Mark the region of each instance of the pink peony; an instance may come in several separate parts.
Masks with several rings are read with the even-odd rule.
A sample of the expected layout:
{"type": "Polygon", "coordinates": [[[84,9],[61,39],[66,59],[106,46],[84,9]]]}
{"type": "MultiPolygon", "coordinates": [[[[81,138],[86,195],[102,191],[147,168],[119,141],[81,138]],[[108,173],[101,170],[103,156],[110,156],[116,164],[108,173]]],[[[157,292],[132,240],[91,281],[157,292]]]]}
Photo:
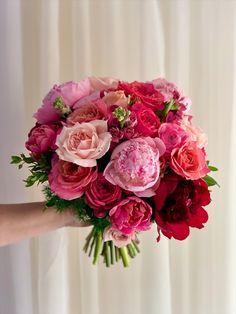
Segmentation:
{"type": "Polygon", "coordinates": [[[164,143],[166,147],[166,152],[169,153],[175,148],[182,146],[185,141],[187,140],[188,136],[186,132],[178,125],[173,123],[162,123],[159,129],[159,136],[164,143]]]}
{"type": "Polygon", "coordinates": [[[170,166],[175,172],[181,176],[191,180],[196,180],[205,176],[209,171],[205,158],[205,152],[197,146],[196,142],[186,142],[182,147],[173,149],[171,155],[171,159],[170,166]]]}
{"type": "Polygon", "coordinates": [[[54,146],[55,140],[57,135],[58,127],[54,125],[50,125],[44,124],[46,125],[40,125],[35,127],[30,131],[29,135],[28,140],[25,144],[26,148],[34,154],[40,154],[54,148],[54,146]]]}
{"type": "Polygon", "coordinates": [[[102,91],[108,89],[113,89],[117,88],[118,84],[119,81],[117,79],[106,77],[99,77],[101,78],[93,77],[89,77],[88,79],[90,83],[93,92],[94,91],[102,91]]]}
{"type": "Polygon", "coordinates": [[[116,186],[112,184],[106,180],[102,173],[99,173],[96,180],[90,183],[85,193],[85,201],[94,211],[94,215],[99,218],[101,218],[105,216],[108,212],[108,210],[112,208],[120,199],[122,194],[119,186],[116,186]]]}
{"type": "Polygon", "coordinates": [[[90,94],[91,88],[89,80],[85,79],[78,82],[70,81],[58,86],[56,85],[52,88],[43,100],[42,106],[38,110],[35,114],[34,117],[37,119],[38,123],[43,124],[60,120],[60,115],[57,111],[53,106],[54,102],[55,102],[56,98],[60,97],[66,106],[71,107],[80,99],[90,94]]]}
{"type": "Polygon", "coordinates": [[[108,106],[111,105],[119,106],[120,107],[127,108],[127,107],[129,103],[129,98],[125,95],[124,91],[112,91],[105,94],[105,95],[102,99],[108,106]]]}
{"type": "Polygon", "coordinates": [[[84,167],[91,167],[96,166],[97,163],[96,160],[102,157],[109,150],[111,139],[111,134],[107,130],[107,122],[102,120],[95,120],[90,122],[78,123],[71,127],[64,126],[60,134],[57,138],[56,145],[59,147],[56,151],[60,159],[71,162],[84,167]]]}
{"type": "Polygon", "coordinates": [[[81,197],[89,183],[90,183],[96,179],[97,175],[95,168],[82,167],[72,163],[61,160],[55,155],[52,161],[52,168],[49,174],[49,184],[52,191],[60,197],[67,200],[72,200],[81,197]]]}
{"type": "Polygon", "coordinates": [[[145,202],[141,199],[135,196],[131,196],[119,202],[116,206],[112,208],[109,214],[111,219],[112,227],[117,229],[124,234],[129,235],[137,231],[144,231],[150,229],[151,224],[151,220],[152,210],[151,206],[145,202]]]}
{"type": "Polygon", "coordinates": [[[135,233],[132,234],[132,233],[128,235],[123,233],[116,229],[111,226],[109,226],[104,230],[103,237],[104,242],[108,241],[112,241],[116,247],[120,247],[119,248],[131,243],[132,240],[135,240],[135,233]]]}
{"type": "Polygon", "coordinates": [[[105,178],[114,185],[118,185],[124,189],[132,192],[139,196],[151,196],[155,194],[153,189],[159,178],[160,167],[159,158],[165,151],[165,147],[162,141],[156,138],[145,137],[147,138],[137,138],[126,141],[118,145],[114,150],[111,156],[111,160],[108,164],[104,171],[105,178]]]}

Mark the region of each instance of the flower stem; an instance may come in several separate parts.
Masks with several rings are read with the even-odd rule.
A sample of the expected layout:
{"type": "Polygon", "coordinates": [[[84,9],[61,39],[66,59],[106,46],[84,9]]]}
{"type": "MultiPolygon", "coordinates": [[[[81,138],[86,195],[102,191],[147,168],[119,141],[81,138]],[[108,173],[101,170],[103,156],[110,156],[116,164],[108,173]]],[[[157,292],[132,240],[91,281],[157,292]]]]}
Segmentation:
{"type": "Polygon", "coordinates": [[[111,264],[114,264],[114,246],[112,241],[109,241],[110,251],[111,264]]]}
{"type": "Polygon", "coordinates": [[[140,254],[140,250],[136,241],[132,240],[132,244],[133,244],[138,254],[139,252],[140,254]]]}
{"type": "Polygon", "coordinates": [[[106,267],[110,267],[110,259],[108,250],[109,248],[109,243],[107,242],[105,242],[105,246],[104,255],[105,259],[106,267]]]}
{"type": "Polygon", "coordinates": [[[120,258],[119,248],[115,246],[115,254],[116,262],[118,262],[120,258]]]}
{"type": "Polygon", "coordinates": [[[86,242],[83,248],[83,249],[86,254],[89,246],[89,245],[94,233],[94,229],[92,229],[92,230],[88,235],[86,238],[86,242]]]}
{"type": "Polygon", "coordinates": [[[133,258],[136,256],[136,252],[135,249],[134,249],[132,244],[128,244],[127,246],[128,252],[132,259],[133,258]]]}
{"type": "Polygon", "coordinates": [[[124,267],[128,267],[129,265],[129,258],[126,246],[123,247],[122,246],[119,250],[120,254],[121,255],[124,267]]]}
{"type": "Polygon", "coordinates": [[[89,257],[90,257],[92,253],[94,247],[95,241],[95,236],[94,236],[91,244],[89,254],[88,253],[89,257]]]}
{"type": "Polygon", "coordinates": [[[98,231],[94,237],[95,239],[96,237],[96,244],[94,254],[93,264],[95,265],[98,262],[102,246],[102,234],[100,230],[99,233],[98,231]]]}

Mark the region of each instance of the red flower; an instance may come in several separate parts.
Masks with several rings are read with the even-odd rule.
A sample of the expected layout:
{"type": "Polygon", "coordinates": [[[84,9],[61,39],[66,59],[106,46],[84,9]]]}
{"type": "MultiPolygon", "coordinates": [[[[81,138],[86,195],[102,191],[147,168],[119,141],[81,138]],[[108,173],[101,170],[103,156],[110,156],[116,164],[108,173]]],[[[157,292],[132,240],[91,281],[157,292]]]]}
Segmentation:
{"type": "Polygon", "coordinates": [[[143,83],[135,81],[131,83],[121,82],[120,81],[117,90],[122,90],[127,94],[132,96],[132,100],[136,101],[138,100],[153,110],[160,110],[164,109],[164,97],[160,92],[155,89],[152,83],[143,83]]]}
{"type": "MultiPolygon", "coordinates": [[[[202,206],[205,206],[209,204],[211,200],[207,184],[201,179],[192,181],[183,179],[175,175],[168,175],[162,180],[154,198],[155,206],[155,219],[158,226],[158,230],[160,231],[169,238],[173,237],[179,240],[183,240],[188,237],[190,231],[188,227],[194,227],[200,229],[204,227],[204,223],[208,221],[208,215],[202,206]]],[[[159,241],[160,233],[158,239],[159,241]]]]}

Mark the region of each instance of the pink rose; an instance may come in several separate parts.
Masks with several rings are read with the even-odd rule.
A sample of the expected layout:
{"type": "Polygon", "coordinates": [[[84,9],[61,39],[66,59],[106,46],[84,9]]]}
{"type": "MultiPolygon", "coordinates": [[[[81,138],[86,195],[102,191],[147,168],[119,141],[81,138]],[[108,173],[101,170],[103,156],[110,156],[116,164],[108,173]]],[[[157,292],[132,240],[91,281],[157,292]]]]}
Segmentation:
{"type": "Polygon", "coordinates": [[[116,186],[112,184],[106,180],[102,173],[99,173],[96,180],[90,183],[90,184],[87,188],[85,194],[85,201],[93,210],[94,208],[94,215],[99,218],[105,217],[108,212],[108,209],[111,209],[120,199],[122,194],[119,186],[116,186]]]}
{"type": "Polygon", "coordinates": [[[106,77],[102,78],[90,77],[88,78],[90,83],[90,84],[93,91],[101,91],[109,89],[113,89],[117,88],[118,84],[119,81],[117,79],[106,77]]]}
{"type": "Polygon", "coordinates": [[[49,184],[52,191],[60,197],[67,200],[72,200],[78,198],[82,196],[89,183],[96,179],[97,175],[95,168],[82,167],[72,163],[61,160],[55,155],[52,161],[52,168],[49,174],[49,184]]]}
{"type": "Polygon", "coordinates": [[[25,144],[26,148],[34,154],[40,154],[54,148],[54,145],[58,129],[58,127],[54,125],[48,125],[47,124],[43,125],[37,126],[32,129],[29,134],[28,140],[25,144]]]}
{"type": "Polygon", "coordinates": [[[100,120],[107,117],[107,107],[105,103],[101,100],[98,100],[94,102],[90,102],[79,105],[77,105],[75,111],[72,112],[67,119],[67,123],[73,125],[77,123],[88,122],[95,120],[100,120]]]}
{"type": "Polygon", "coordinates": [[[91,88],[89,80],[85,79],[78,82],[70,81],[58,86],[56,85],[50,90],[43,100],[42,106],[38,110],[34,115],[38,122],[38,123],[43,124],[60,120],[60,115],[57,110],[53,106],[54,103],[57,97],[61,98],[65,105],[72,108],[76,101],[90,94],[91,88]]]}
{"type": "Polygon", "coordinates": [[[182,146],[185,141],[187,140],[188,136],[186,132],[178,125],[173,123],[162,123],[159,129],[159,136],[164,143],[166,147],[166,152],[169,153],[175,148],[182,146]]]}
{"type": "Polygon", "coordinates": [[[119,202],[116,206],[112,208],[109,214],[111,219],[112,227],[117,229],[121,232],[128,235],[133,233],[136,231],[144,231],[150,229],[151,224],[151,220],[152,210],[151,206],[145,202],[141,199],[135,196],[131,196],[119,202]]]}
{"type": "Polygon", "coordinates": [[[64,126],[60,134],[57,138],[56,145],[59,147],[56,151],[60,159],[71,162],[84,167],[91,167],[96,166],[97,163],[96,160],[102,157],[109,150],[111,139],[111,134],[107,130],[107,122],[102,120],[95,120],[90,122],[78,123],[71,127],[64,126]]]}
{"type": "Polygon", "coordinates": [[[171,161],[170,166],[175,172],[181,176],[191,180],[196,180],[205,176],[209,171],[209,169],[206,163],[205,156],[205,152],[197,146],[196,142],[186,142],[182,147],[173,149],[171,155],[171,161]]]}
{"type": "Polygon", "coordinates": [[[135,240],[135,233],[131,234],[133,233],[127,235],[122,233],[118,230],[110,226],[104,230],[103,237],[104,242],[108,241],[112,241],[116,247],[120,247],[119,248],[131,243],[132,240],[135,240]]]}
{"type": "Polygon", "coordinates": [[[124,91],[112,91],[105,94],[105,96],[101,99],[108,105],[114,105],[120,107],[127,108],[127,107],[129,103],[129,98],[125,95],[124,91]]]}
{"type": "Polygon", "coordinates": [[[191,141],[195,141],[200,149],[206,146],[207,144],[207,136],[200,128],[193,126],[192,121],[192,116],[186,115],[184,115],[182,122],[181,120],[181,125],[184,130],[188,133],[189,139],[191,141]]]}
{"type": "Polygon", "coordinates": [[[159,157],[164,153],[165,147],[162,141],[156,138],[145,137],[147,138],[137,138],[126,141],[118,145],[114,150],[111,156],[111,160],[108,164],[104,171],[105,178],[114,185],[118,185],[124,189],[132,192],[139,196],[148,197],[155,194],[152,188],[158,181],[160,169],[159,157]]]}

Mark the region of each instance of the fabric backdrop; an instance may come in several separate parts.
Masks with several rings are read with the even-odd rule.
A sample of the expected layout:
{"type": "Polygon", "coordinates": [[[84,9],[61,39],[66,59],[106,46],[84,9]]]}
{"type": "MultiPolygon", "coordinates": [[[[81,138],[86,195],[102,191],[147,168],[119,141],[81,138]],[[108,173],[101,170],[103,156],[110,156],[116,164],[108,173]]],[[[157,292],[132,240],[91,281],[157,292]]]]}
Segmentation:
{"type": "Polygon", "coordinates": [[[236,1],[224,0],[189,0],[89,0],[0,0],[0,109],[0,203],[39,201],[42,197],[38,188],[25,189],[22,179],[28,174],[26,170],[19,171],[9,164],[10,155],[24,151],[24,142],[28,131],[33,125],[32,115],[40,104],[41,100],[53,84],[71,80],[79,80],[89,75],[110,76],[127,80],[149,80],[162,76],[177,83],[193,101],[192,113],[195,117],[195,123],[201,126],[209,136],[208,157],[221,171],[215,175],[222,188],[214,188],[212,205],[208,207],[209,221],[203,230],[192,230],[189,238],[183,242],[163,238],[157,245],[155,228],[141,236],[142,252],[132,263],[128,270],[119,265],[106,269],[101,265],[94,267],[82,251],[85,236],[89,229],[83,230],[66,228],[17,244],[0,249],[0,314],[7,314],[203,314],[236,314],[236,254],[235,250],[236,232],[235,196],[236,192],[235,146],[236,126],[236,1]]]}

